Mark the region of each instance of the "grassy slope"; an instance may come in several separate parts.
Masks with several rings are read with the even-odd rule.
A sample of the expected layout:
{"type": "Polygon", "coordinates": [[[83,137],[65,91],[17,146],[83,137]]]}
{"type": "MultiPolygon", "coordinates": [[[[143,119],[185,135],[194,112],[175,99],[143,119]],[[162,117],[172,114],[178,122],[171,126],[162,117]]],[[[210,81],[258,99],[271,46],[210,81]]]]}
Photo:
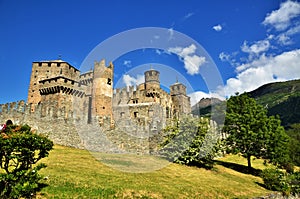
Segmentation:
{"type": "MultiPolygon", "coordinates": [[[[216,165],[214,170],[208,170],[174,164],[170,164],[166,167],[156,171],[141,173],[132,173],[115,170],[97,161],[88,151],[59,146],[55,146],[49,157],[44,162],[49,166],[41,172],[43,175],[48,176],[47,184],[49,185],[42,190],[39,196],[41,198],[249,198],[264,195],[269,192],[257,184],[263,181],[258,177],[238,172],[220,165],[216,165]]],[[[246,165],[246,161],[243,158],[235,156],[229,156],[221,160],[238,163],[246,165]]],[[[257,160],[253,162],[255,168],[262,167],[261,161],[257,160]]],[[[127,163],[135,160],[129,159],[127,163]]]]}

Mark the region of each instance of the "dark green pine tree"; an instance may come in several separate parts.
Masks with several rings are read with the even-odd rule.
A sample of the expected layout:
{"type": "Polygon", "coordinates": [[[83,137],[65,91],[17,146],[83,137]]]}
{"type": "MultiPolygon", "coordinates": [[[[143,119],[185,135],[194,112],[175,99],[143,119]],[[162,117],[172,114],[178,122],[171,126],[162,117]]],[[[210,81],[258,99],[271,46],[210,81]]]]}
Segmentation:
{"type": "Polygon", "coordinates": [[[244,94],[233,96],[227,101],[227,108],[224,127],[223,129],[225,134],[227,134],[226,142],[228,150],[228,152],[235,154],[240,154],[246,158],[248,163],[248,169],[252,169],[251,161],[251,157],[262,158],[269,162],[277,165],[286,162],[288,158],[288,145],[289,139],[280,123],[279,118],[272,117],[268,117],[266,109],[256,103],[255,99],[249,97],[245,92],[244,94]]]}

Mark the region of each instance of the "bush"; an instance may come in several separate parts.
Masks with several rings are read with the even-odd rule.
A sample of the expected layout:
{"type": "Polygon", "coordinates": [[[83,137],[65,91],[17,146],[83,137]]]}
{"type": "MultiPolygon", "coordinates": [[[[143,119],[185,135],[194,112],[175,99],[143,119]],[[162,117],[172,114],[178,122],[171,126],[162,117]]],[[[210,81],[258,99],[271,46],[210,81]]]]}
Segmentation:
{"type": "Polygon", "coordinates": [[[39,170],[47,166],[44,164],[37,164],[38,161],[43,158],[48,156],[49,152],[53,147],[53,142],[44,136],[33,133],[28,125],[18,126],[14,125],[10,125],[0,131],[0,166],[4,173],[2,171],[0,174],[0,198],[17,198],[24,197],[29,198],[35,195],[40,188],[42,176],[38,174],[39,170]]]}
{"type": "Polygon", "coordinates": [[[164,129],[164,140],[161,146],[161,153],[164,157],[170,161],[181,164],[203,167],[208,169],[212,168],[213,164],[213,158],[217,156],[220,148],[220,136],[215,123],[212,122],[207,119],[203,118],[182,117],[179,121],[174,121],[172,125],[168,126],[164,129]]]}
{"type": "Polygon", "coordinates": [[[291,195],[289,194],[295,195],[300,193],[300,172],[291,173],[287,173],[277,169],[266,169],[262,172],[262,176],[266,188],[275,191],[279,191],[283,193],[283,195],[291,195]]]}

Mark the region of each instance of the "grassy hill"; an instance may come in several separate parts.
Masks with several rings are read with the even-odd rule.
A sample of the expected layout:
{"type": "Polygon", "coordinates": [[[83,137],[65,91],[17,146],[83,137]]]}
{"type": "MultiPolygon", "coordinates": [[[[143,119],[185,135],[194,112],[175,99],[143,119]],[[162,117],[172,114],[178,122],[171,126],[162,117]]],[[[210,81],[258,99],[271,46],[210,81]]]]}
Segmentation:
{"type": "Polygon", "coordinates": [[[268,115],[279,115],[282,122],[282,125],[286,127],[294,123],[300,123],[300,80],[291,80],[293,81],[280,82],[272,83],[264,85],[253,91],[249,92],[250,96],[256,99],[258,103],[262,105],[268,109],[268,115]]]}
{"type": "MultiPolygon", "coordinates": [[[[264,85],[248,93],[250,96],[256,99],[257,103],[262,105],[268,109],[268,115],[279,115],[283,126],[287,127],[294,123],[300,123],[300,80],[295,80],[283,82],[279,82],[271,83],[264,85]]],[[[221,101],[213,98],[211,99],[201,99],[197,104],[192,107],[192,113],[195,115],[200,115],[206,117],[210,117],[211,113],[212,106],[225,103],[221,101]]]]}
{"type": "MultiPolygon", "coordinates": [[[[59,146],[55,146],[49,157],[44,162],[49,166],[41,172],[47,177],[46,183],[49,185],[42,189],[38,198],[206,198],[249,198],[266,195],[270,192],[261,186],[262,181],[259,177],[244,173],[238,172],[236,168],[243,168],[247,161],[244,158],[236,156],[229,156],[219,159],[218,163],[213,170],[207,170],[200,168],[183,166],[176,164],[170,164],[162,169],[150,172],[138,173],[123,172],[112,168],[95,159],[88,151],[59,146]]],[[[132,164],[136,164],[142,167],[152,163],[145,161],[140,162],[141,156],[132,157],[128,159],[125,155],[120,155],[119,163],[122,162],[125,164],[119,164],[125,168],[132,164]]],[[[254,160],[253,164],[255,168],[264,168],[261,160],[254,160]]]]}

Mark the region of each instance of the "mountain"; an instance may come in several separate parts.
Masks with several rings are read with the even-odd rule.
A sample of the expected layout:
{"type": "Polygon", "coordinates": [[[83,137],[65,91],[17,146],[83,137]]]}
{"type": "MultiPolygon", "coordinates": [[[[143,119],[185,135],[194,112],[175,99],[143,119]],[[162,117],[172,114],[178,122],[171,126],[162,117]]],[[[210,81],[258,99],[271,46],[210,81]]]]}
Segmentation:
{"type": "Polygon", "coordinates": [[[202,98],[199,102],[192,106],[192,114],[195,115],[207,116],[210,115],[211,110],[212,106],[219,104],[222,102],[220,99],[216,98],[202,98]]]}
{"type": "Polygon", "coordinates": [[[250,96],[256,99],[257,103],[262,105],[268,109],[268,115],[279,115],[283,126],[287,127],[291,124],[296,123],[300,123],[300,79],[298,80],[294,80],[282,82],[278,82],[266,84],[248,93],[250,96]]]}
{"type": "MultiPolygon", "coordinates": [[[[268,115],[279,115],[283,125],[286,129],[292,124],[296,123],[300,123],[300,79],[298,80],[294,80],[282,82],[278,82],[266,84],[248,93],[252,98],[256,99],[257,103],[265,107],[268,111],[268,115]]],[[[206,98],[200,100],[197,104],[192,107],[192,114],[207,117],[211,117],[211,112],[212,106],[217,105],[223,105],[222,101],[216,98],[206,98]]]]}

